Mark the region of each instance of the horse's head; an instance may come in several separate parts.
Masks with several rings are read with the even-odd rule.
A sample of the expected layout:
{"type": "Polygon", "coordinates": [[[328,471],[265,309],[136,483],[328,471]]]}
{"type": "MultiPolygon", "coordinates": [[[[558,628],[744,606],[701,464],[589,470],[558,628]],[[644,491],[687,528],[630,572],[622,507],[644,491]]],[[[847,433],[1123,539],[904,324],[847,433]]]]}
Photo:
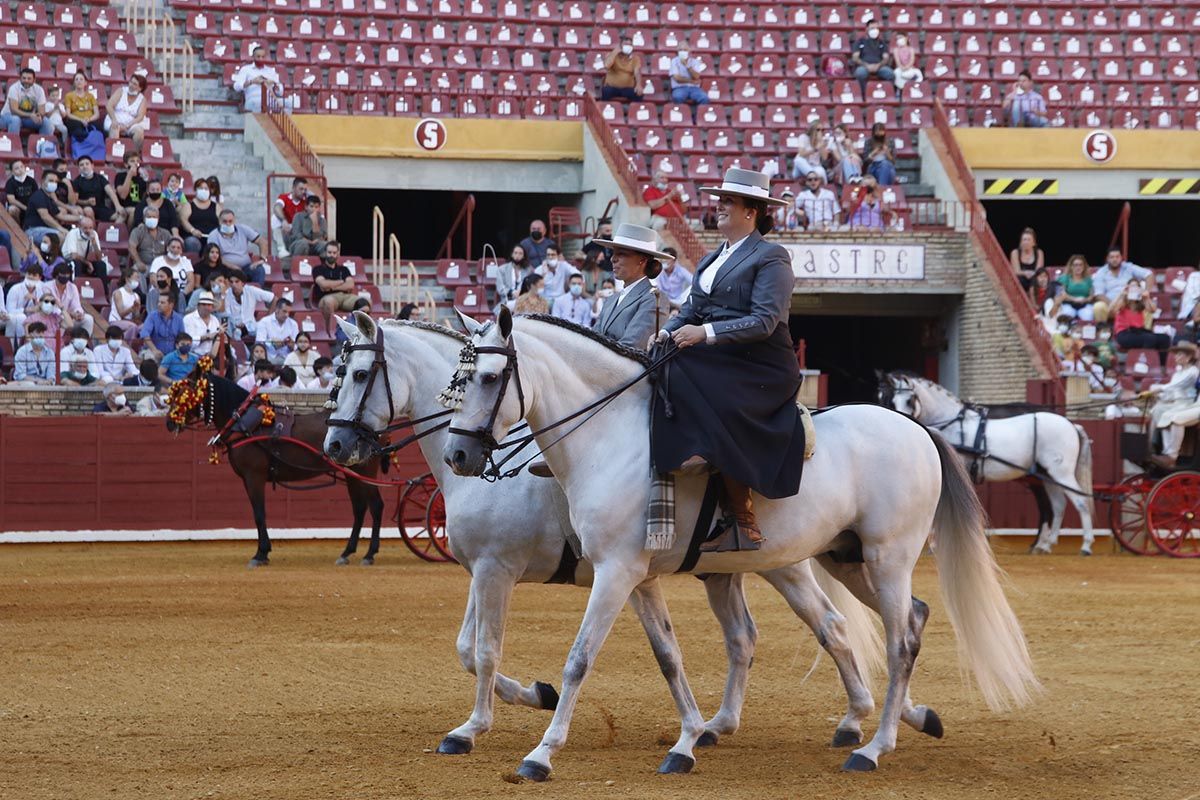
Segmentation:
{"type": "Polygon", "coordinates": [[[919,417],[921,409],[915,383],[908,377],[895,373],[888,373],[882,378],[880,386],[880,402],[901,413],[914,417],[919,417]]]}
{"type": "Polygon", "coordinates": [[[205,356],[200,358],[195,368],[185,377],[171,384],[167,392],[167,407],[166,422],[168,431],[177,434],[186,428],[211,425],[213,421],[211,388],[208,376],[214,364],[211,357],[205,356]]]}
{"type": "Polygon", "coordinates": [[[346,465],[353,465],[369,459],[379,444],[379,437],[393,421],[397,413],[408,413],[408,381],[391,382],[385,357],[383,330],[369,315],[357,310],[353,323],[338,318],[338,323],[348,339],[343,349],[343,365],[339,367],[327,407],[333,409],[324,443],[325,452],[333,461],[346,465]]]}
{"type": "Polygon", "coordinates": [[[444,449],[444,459],[456,474],[477,476],[483,473],[490,455],[512,427],[520,421],[525,413],[524,393],[521,387],[517,356],[512,337],[513,319],[508,309],[502,305],[496,323],[481,324],[465,316],[461,316],[471,338],[461,353],[458,369],[441,398],[444,405],[456,411],[450,421],[449,436],[444,449]]]}

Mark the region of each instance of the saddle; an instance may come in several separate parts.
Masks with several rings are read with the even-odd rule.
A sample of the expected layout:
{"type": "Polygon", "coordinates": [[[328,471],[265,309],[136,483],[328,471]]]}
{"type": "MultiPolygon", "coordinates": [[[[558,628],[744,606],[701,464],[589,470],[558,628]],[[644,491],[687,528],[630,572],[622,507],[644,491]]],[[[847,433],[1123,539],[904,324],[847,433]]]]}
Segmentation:
{"type": "Polygon", "coordinates": [[[295,412],[287,407],[276,407],[266,395],[259,395],[254,398],[254,402],[238,414],[232,430],[247,436],[266,435],[274,437],[290,437],[295,421],[295,412]]]}

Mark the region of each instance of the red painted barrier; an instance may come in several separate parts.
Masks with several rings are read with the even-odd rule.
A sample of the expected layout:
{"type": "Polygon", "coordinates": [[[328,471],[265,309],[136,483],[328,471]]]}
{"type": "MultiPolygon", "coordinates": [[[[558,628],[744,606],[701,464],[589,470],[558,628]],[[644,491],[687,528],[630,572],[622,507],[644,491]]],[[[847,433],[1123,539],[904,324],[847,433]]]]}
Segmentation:
{"type": "MultiPolygon", "coordinates": [[[[176,437],[167,432],[163,418],[79,417],[16,418],[0,416],[0,531],[116,529],[146,530],[167,529],[254,528],[252,512],[241,483],[228,464],[209,465],[207,442],[212,432],[188,431],[176,437]]],[[[292,491],[280,487],[267,493],[267,519],[269,528],[350,527],[351,509],[344,485],[308,491],[292,491]]],[[[415,445],[400,455],[400,464],[389,472],[388,479],[397,480],[429,471],[415,445]]],[[[394,514],[398,491],[383,489],[388,521],[394,514]]]]}

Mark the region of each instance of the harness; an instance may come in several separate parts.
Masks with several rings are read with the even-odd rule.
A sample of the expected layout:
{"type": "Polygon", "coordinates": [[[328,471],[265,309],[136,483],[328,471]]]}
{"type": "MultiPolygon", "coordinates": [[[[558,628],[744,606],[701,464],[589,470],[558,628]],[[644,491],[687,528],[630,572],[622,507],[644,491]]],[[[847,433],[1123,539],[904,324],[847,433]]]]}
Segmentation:
{"type": "MultiPolygon", "coordinates": [[[[978,484],[983,482],[983,470],[986,460],[992,456],[988,453],[986,431],[989,418],[987,407],[964,403],[956,417],[941,423],[932,424],[928,426],[936,430],[943,431],[957,422],[960,431],[958,439],[960,443],[953,446],[956,451],[971,458],[968,469],[973,482],[978,484]],[[967,446],[965,434],[965,419],[968,411],[974,411],[978,417],[978,423],[973,444],[967,446]]],[[[1034,421],[1035,430],[1034,447],[1034,462],[1029,469],[1029,474],[1033,474],[1036,463],[1036,415],[1034,421]]]]}

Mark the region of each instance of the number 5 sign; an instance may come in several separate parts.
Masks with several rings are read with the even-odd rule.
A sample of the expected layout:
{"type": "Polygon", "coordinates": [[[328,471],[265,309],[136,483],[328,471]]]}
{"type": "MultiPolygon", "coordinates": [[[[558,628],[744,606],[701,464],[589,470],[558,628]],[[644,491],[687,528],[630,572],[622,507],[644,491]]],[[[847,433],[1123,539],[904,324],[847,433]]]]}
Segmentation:
{"type": "Polygon", "coordinates": [[[444,147],[447,139],[446,127],[440,120],[429,118],[418,121],[414,131],[414,137],[417,145],[427,151],[436,151],[444,147]]]}
{"type": "Polygon", "coordinates": [[[1083,151],[1086,158],[1094,163],[1101,164],[1111,161],[1117,152],[1117,143],[1115,138],[1110,132],[1103,130],[1092,130],[1086,137],[1083,143],[1083,151]]]}

